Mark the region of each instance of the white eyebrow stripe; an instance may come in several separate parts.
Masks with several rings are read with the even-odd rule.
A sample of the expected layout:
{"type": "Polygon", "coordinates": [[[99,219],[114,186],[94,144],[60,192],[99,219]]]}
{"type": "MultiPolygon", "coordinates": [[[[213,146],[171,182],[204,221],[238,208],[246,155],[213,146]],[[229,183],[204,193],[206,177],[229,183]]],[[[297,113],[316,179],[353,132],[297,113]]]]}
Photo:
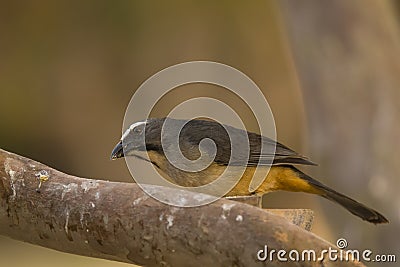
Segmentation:
{"type": "Polygon", "coordinates": [[[133,123],[123,134],[121,138],[121,141],[126,138],[129,133],[136,127],[141,125],[146,124],[146,121],[141,121],[139,122],[133,123]]]}

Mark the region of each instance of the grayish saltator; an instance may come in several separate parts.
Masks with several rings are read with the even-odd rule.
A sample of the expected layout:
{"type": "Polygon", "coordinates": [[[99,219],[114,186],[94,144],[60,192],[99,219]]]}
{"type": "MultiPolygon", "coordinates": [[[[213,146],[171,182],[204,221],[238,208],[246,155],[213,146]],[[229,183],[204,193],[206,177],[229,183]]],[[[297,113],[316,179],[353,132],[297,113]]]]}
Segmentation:
{"type": "MultiPolygon", "coordinates": [[[[159,172],[168,180],[181,186],[197,187],[208,183],[219,177],[227,165],[242,164],[243,160],[235,160],[235,157],[231,158],[231,140],[225,127],[229,128],[229,134],[246,134],[248,138],[249,154],[246,155],[245,171],[236,185],[225,196],[245,196],[253,194],[264,194],[269,192],[281,190],[295,192],[304,192],[318,195],[337,203],[345,208],[350,212],[364,220],[376,224],[389,222],[386,218],[378,212],[326,186],[297,169],[292,165],[317,165],[304,157],[287,147],[264,136],[221,124],[214,121],[198,119],[186,121],[179,135],[179,147],[183,155],[187,158],[193,160],[200,156],[199,145],[201,140],[208,138],[213,140],[216,146],[216,153],[211,164],[206,169],[196,172],[189,172],[178,168],[169,162],[164,152],[162,143],[161,132],[165,119],[153,118],[134,123],[123,135],[120,141],[112,151],[111,158],[115,159],[127,156],[132,156],[151,161],[159,172]],[[261,185],[252,192],[248,191],[256,166],[263,167],[271,167],[266,177],[261,185]],[[261,144],[266,147],[275,145],[275,153],[266,153],[261,150],[261,144]],[[143,134],[146,142],[141,142],[143,134]],[[147,153],[148,157],[144,157],[142,153],[147,153]]],[[[167,118],[174,123],[181,125],[183,121],[167,118]]]]}

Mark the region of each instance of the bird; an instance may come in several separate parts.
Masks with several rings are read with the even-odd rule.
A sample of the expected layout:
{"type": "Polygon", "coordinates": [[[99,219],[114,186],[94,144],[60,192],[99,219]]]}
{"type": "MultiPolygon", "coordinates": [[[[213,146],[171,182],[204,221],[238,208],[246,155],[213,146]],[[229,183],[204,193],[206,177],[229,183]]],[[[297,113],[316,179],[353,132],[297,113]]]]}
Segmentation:
{"type": "Polygon", "coordinates": [[[243,167],[245,173],[239,173],[240,179],[237,183],[224,197],[237,196],[262,195],[276,191],[302,192],[317,195],[341,205],[351,213],[370,223],[379,224],[390,222],[381,213],[347,196],[332,189],[296,168],[295,165],[317,165],[306,157],[278,142],[262,135],[222,124],[216,121],[198,118],[189,120],[182,120],[166,117],[162,118],[150,118],[133,123],[123,134],[120,140],[111,152],[111,160],[126,157],[134,157],[151,162],[160,174],[169,181],[181,186],[194,187],[205,185],[218,178],[228,166],[235,166],[243,167]],[[205,154],[211,154],[211,163],[204,170],[193,172],[181,169],[168,160],[165,149],[169,146],[169,138],[173,138],[175,133],[168,134],[168,130],[162,129],[166,120],[173,126],[182,126],[178,136],[179,148],[183,156],[190,160],[195,160],[205,154]],[[270,168],[263,182],[254,190],[250,192],[249,186],[256,167],[263,168],[270,168]],[[248,139],[248,143],[240,142],[238,151],[244,151],[247,144],[248,153],[232,153],[230,135],[236,136],[245,135],[248,139]],[[199,148],[200,142],[205,139],[210,139],[215,143],[216,153],[202,153],[199,148]],[[144,156],[146,152],[148,157],[144,156]]]}

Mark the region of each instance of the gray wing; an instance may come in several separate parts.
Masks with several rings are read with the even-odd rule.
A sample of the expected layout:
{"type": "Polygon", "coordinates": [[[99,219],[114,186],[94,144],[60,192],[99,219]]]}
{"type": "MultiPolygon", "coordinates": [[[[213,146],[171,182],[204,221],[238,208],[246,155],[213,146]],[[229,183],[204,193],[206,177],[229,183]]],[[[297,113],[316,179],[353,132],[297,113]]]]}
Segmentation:
{"type": "MultiPolygon", "coordinates": [[[[244,144],[237,144],[239,153],[234,153],[232,159],[230,158],[231,154],[230,138],[227,132],[221,124],[212,121],[198,120],[195,124],[194,120],[183,127],[180,138],[180,144],[197,150],[197,146],[202,139],[207,138],[213,139],[217,147],[217,153],[214,161],[219,164],[224,165],[241,165],[246,164],[247,166],[266,165],[300,164],[303,165],[317,165],[306,158],[287,147],[271,139],[255,133],[246,132],[246,131],[229,126],[224,125],[233,135],[248,134],[250,149],[248,160],[247,157],[247,153],[242,151],[248,151],[244,144]],[[263,151],[261,151],[261,141],[263,145],[263,151]],[[273,148],[275,145],[275,154],[273,148]]],[[[191,153],[191,155],[198,154],[196,153],[191,153]]]]}
{"type": "Polygon", "coordinates": [[[269,138],[253,133],[249,133],[250,146],[251,148],[249,157],[248,166],[256,166],[257,164],[264,165],[271,165],[297,164],[306,165],[318,165],[311,161],[306,157],[279,143],[269,138]],[[263,149],[262,153],[259,144],[261,143],[268,148],[267,149],[263,149]],[[273,151],[273,147],[275,144],[275,154],[271,154],[270,151],[273,151]],[[253,141],[254,145],[250,145],[253,141]]]}

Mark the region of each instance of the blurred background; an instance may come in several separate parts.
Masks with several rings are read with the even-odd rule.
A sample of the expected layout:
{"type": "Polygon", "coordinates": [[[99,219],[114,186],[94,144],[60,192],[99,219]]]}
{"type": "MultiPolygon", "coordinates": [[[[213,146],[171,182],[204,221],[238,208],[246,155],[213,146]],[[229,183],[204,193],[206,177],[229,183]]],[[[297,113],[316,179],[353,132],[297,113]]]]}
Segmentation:
{"type": "MultiPolygon", "coordinates": [[[[157,72],[174,64],[196,60],[208,60],[224,63],[242,71],[255,81],[269,102],[276,120],[278,140],[320,164],[304,170],[326,184],[380,211],[390,220],[390,224],[375,226],[362,221],[338,206],[320,198],[299,193],[272,192],[263,199],[267,208],[312,208],[315,212],[314,233],[333,243],[339,238],[346,238],[351,249],[369,249],[378,254],[400,254],[400,241],[397,234],[400,224],[400,167],[398,156],[400,149],[400,35],[399,7],[396,1],[353,0],[315,1],[165,1],[44,0],[40,1],[0,1],[0,148],[34,159],[72,175],[118,181],[133,182],[124,161],[109,161],[110,152],[121,135],[123,116],[130,99],[142,82],[157,72]]],[[[1,264],[17,266],[116,266],[125,264],[65,254],[0,237],[1,264]]],[[[244,118],[249,111],[223,89],[204,85],[191,85],[178,88],[161,101],[154,112],[155,116],[163,116],[180,101],[198,96],[212,96],[240,109],[244,118]]]]}

